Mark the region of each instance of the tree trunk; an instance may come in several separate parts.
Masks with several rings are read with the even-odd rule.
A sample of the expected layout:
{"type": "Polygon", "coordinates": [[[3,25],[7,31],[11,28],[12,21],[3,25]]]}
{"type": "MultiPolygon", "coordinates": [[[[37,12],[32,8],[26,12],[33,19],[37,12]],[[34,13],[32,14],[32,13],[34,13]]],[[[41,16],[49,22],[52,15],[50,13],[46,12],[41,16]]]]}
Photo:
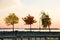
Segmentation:
{"type": "Polygon", "coordinates": [[[49,32],[52,32],[50,30],[50,26],[48,26],[49,32]]]}
{"type": "Polygon", "coordinates": [[[39,23],[39,31],[41,29],[40,24],[40,20],[39,23]]]}
{"type": "Polygon", "coordinates": [[[47,27],[43,27],[43,29],[47,29],[47,27]]]}
{"type": "Polygon", "coordinates": [[[31,23],[30,25],[30,32],[31,30],[31,23]]]}
{"type": "Polygon", "coordinates": [[[14,31],[14,24],[12,25],[13,27],[13,33],[14,31]]]}

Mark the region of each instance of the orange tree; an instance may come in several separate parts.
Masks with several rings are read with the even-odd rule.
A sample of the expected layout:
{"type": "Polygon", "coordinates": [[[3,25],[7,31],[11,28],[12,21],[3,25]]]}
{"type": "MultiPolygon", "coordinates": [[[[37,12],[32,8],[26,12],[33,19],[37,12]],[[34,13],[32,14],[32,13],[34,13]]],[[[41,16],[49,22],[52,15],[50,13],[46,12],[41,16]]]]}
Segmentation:
{"type": "Polygon", "coordinates": [[[27,17],[22,18],[24,22],[28,25],[30,25],[30,32],[31,30],[31,24],[36,23],[36,20],[34,20],[34,17],[29,14],[27,17]]]}
{"type": "Polygon", "coordinates": [[[5,23],[8,25],[12,25],[13,27],[13,32],[14,30],[14,24],[17,24],[19,22],[19,18],[14,14],[16,13],[10,13],[5,19],[5,23]]]}

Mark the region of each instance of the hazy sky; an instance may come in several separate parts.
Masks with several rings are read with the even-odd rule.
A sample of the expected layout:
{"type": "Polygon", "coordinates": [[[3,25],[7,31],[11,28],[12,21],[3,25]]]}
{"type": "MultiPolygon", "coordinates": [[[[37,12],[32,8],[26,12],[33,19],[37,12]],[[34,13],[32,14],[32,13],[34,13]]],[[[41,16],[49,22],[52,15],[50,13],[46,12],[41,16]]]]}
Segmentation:
{"type": "MultiPolygon", "coordinates": [[[[29,14],[30,14],[35,17],[36,20],[39,20],[39,16],[41,15],[41,11],[44,10],[48,15],[49,13],[50,18],[51,16],[52,23],[51,27],[55,27],[60,28],[60,0],[0,0],[0,27],[7,27],[4,22],[4,18],[10,13],[14,12],[20,19],[19,23],[15,26],[22,27],[26,27],[26,24],[25,26],[21,18],[27,16],[29,14]]],[[[38,21],[36,24],[32,25],[34,27],[38,27],[38,21]]]]}

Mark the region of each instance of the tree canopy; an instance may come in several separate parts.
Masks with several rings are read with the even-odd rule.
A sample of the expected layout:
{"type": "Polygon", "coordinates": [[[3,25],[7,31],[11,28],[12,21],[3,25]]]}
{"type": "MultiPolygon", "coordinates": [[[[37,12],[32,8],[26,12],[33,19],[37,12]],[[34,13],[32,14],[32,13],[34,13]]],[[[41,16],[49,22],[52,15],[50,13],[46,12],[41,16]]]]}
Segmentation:
{"type": "Polygon", "coordinates": [[[25,23],[29,25],[30,24],[36,23],[36,20],[34,20],[34,17],[29,14],[27,17],[21,18],[23,19],[25,23]]]}
{"type": "Polygon", "coordinates": [[[48,15],[44,12],[42,12],[41,20],[42,22],[43,27],[46,27],[51,25],[51,18],[48,16],[50,15],[48,15]]]}
{"type": "Polygon", "coordinates": [[[9,25],[17,24],[19,22],[19,18],[13,13],[11,13],[5,18],[5,22],[8,26],[9,25]]]}

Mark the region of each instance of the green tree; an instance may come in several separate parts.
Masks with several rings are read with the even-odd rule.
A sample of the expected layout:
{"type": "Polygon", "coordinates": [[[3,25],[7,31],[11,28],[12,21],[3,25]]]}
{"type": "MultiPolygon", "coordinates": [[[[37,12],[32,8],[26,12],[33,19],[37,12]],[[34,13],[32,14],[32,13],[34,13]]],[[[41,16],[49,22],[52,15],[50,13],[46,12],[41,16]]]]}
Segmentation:
{"type": "Polygon", "coordinates": [[[44,12],[42,12],[41,20],[43,28],[47,28],[48,26],[49,31],[50,31],[51,19],[49,16],[50,15],[48,15],[44,12]]]}
{"type": "Polygon", "coordinates": [[[30,25],[30,32],[31,30],[31,24],[36,23],[36,20],[34,20],[34,17],[29,14],[27,17],[22,18],[25,23],[25,24],[30,25]]]}
{"type": "Polygon", "coordinates": [[[14,14],[16,13],[10,13],[5,19],[5,23],[8,25],[12,25],[13,27],[13,32],[14,30],[14,24],[17,24],[19,22],[19,18],[14,14]]]}

